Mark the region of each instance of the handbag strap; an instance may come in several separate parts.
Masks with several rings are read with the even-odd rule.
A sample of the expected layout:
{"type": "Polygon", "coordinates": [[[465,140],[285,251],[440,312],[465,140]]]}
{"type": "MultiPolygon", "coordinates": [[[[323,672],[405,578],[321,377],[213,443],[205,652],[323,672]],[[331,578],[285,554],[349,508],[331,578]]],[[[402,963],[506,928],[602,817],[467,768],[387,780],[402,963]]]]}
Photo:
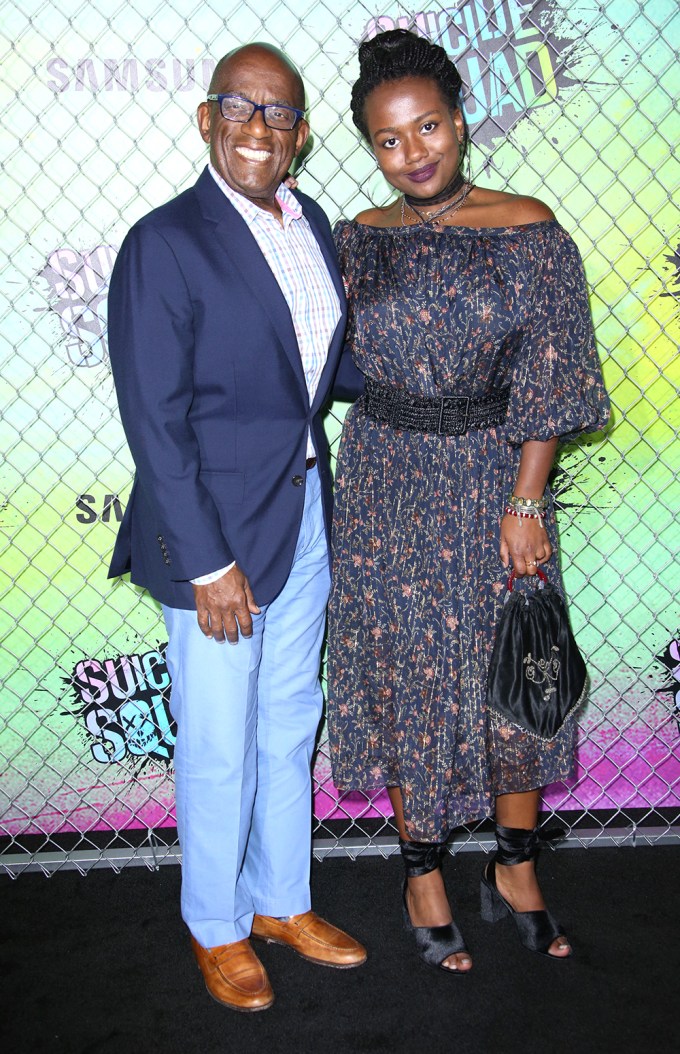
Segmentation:
{"type": "MultiPolygon", "coordinates": [[[[514,567],[508,577],[507,588],[509,592],[513,591],[515,581],[517,577],[514,567]]],[[[538,588],[542,589],[547,582],[547,577],[543,571],[539,568],[537,568],[536,574],[540,581],[538,588]]]]}

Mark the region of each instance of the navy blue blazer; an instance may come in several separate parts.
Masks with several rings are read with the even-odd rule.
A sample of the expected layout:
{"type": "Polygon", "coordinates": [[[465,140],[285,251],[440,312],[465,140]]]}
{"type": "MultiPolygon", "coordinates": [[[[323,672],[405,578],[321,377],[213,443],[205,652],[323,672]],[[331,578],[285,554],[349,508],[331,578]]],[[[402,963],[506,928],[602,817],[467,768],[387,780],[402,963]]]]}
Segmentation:
{"type": "Polygon", "coordinates": [[[108,316],[110,357],[123,426],[136,468],[135,481],[115,545],[109,578],[131,571],[131,579],[165,605],[192,609],[195,605],[190,580],[235,561],[248,577],[257,603],[270,603],[282,589],[291,568],[303,510],[307,432],[310,427],[321,476],[327,530],[331,520],[331,480],[327,443],[320,415],[339,360],[346,318],[346,301],[329,224],[321,208],[304,194],[296,193],[322,251],[343,308],[314,401],[310,406],[296,335],[285,298],[247,225],[205,169],[194,186],[135,223],[123,242],[110,281],[108,316]]]}

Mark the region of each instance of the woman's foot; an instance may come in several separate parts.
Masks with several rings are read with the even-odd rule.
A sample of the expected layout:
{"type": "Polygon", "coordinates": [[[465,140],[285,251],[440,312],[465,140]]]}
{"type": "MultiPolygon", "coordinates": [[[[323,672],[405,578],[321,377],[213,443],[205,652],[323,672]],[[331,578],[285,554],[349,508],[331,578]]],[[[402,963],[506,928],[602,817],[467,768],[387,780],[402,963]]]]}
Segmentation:
{"type": "MultiPolygon", "coordinates": [[[[533,860],[509,866],[495,863],[495,876],[497,889],[501,895],[516,912],[542,911],[546,909],[545,901],[538,883],[533,860]]],[[[570,956],[572,949],[565,935],[558,935],[550,945],[548,954],[557,958],[565,958],[570,956]]]]}
{"type": "MultiPolygon", "coordinates": [[[[409,877],[405,901],[410,919],[414,927],[435,927],[447,925],[452,922],[452,915],[444,884],[441,870],[437,869],[419,877],[409,877]]],[[[472,966],[472,958],[466,950],[450,955],[441,962],[442,967],[453,972],[468,972],[472,966]]]]}

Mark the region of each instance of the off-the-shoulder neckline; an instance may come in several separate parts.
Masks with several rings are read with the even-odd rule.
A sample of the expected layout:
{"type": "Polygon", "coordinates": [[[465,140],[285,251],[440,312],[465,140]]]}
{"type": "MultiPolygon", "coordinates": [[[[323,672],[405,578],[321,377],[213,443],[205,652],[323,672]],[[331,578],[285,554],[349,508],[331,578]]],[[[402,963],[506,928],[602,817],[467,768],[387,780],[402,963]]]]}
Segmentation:
{"type": "Polygon", "coordinates": [[[362,229],[379,232],[401,232],[419,230],[432,230],[438,233],[451,232],[462,235],[482,235],[486,236],[499,234],[512,233],[545,226],[560,226],[559,221],[553,217],[522,224],[494,227],[472,227],[452,225],[443,225],[435,227],[427,224],[417,224],[402,226],[381,227],[373,225],[360,223],[356,220],[339,220],[337,224],[343,224],[356,229],[362,229]]]}

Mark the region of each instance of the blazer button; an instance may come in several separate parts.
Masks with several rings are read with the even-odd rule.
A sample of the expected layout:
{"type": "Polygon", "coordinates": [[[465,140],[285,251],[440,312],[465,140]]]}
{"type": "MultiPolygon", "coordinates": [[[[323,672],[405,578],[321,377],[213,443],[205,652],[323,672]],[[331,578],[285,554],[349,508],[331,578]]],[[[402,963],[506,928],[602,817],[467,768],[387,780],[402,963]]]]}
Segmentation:
{"type": "Polygon", "coordinates": [[[298,487],[302,486],[304,481],[302,475],[294,475],[291,482],[294,486],[298,487]]]}

